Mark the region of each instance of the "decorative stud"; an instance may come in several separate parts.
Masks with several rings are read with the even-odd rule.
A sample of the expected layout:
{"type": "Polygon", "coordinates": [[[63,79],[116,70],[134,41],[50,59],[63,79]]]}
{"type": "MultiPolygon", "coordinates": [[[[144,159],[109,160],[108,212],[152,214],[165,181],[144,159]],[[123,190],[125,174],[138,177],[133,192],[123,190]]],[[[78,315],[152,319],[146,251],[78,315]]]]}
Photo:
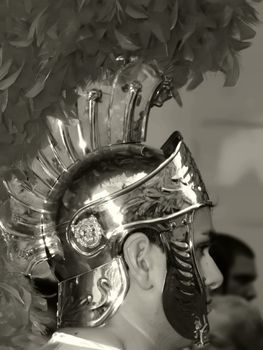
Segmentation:
{"type": "Polygon", "coordinates": [[[71,241],[79,248],[86,248],[91,249],[95,248],[100,244],[102,236],[103,236],[103,229],[94,215],[91,215],[87,218],[85,218],[81,220],[75,225],[71,224],[71,233],[72,231],[71,241]]]}

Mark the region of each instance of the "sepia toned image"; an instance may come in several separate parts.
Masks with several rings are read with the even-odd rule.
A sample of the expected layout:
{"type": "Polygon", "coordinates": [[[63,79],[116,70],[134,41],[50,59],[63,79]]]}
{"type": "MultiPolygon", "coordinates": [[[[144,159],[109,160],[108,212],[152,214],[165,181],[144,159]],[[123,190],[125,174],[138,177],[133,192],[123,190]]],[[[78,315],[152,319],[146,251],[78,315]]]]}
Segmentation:
{"type": "Polygon", "coordinates": [[[221,350],[263,350],[263,214],[262,209],[263,187],[263,102],[261,85],[263,80],[263,1],[256,0],[0,0],[0,350],[221,350]]]}

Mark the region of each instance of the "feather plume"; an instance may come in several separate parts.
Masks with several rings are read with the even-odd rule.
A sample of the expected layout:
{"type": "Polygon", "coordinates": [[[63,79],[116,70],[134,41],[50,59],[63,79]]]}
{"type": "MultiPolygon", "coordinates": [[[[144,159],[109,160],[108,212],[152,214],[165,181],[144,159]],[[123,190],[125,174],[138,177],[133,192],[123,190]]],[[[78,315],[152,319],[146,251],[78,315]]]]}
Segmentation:
{"type": "Polygon", "coordinates": [[[7,256],[5,243],[0,236],[0,313],[0,349],[19,350],[28,349],[33,350],[40,346],[46,342],[46,337],[47,327],[54,323],[54,319],[48,313],[46,300],[35,291],[31,284],[21,273],[15,265],[7,256]]]}
{"type": "Polygon", "coordinates": [[[0,0],[0,139],[1,145],[0,170],[6,170],[5,166],[31,152],[38,147],[41,138],[43,122],[47,110],[57,104],[64,91],[74,97],[74,88],[90,80],[95,80],[100,72],[104,70],[114,74],[118,68],[116,58],[120,56],[127,58],[135,55],[146,62],[153,61],[157,62],[161,72],[173,79],[173,94],[178,103],[182,104],[178,90],[184,86],[194,89],[201,83],[206,72],[222,72],[225,76],[225,86],[235,85],[239,76],[238,53],[250,45],[249,40],[256,34],[252,27],[257,21],[257,14],[251,2],[244,0],[115,0],[28,0],[24,1],[10,0],[0,0]]]}

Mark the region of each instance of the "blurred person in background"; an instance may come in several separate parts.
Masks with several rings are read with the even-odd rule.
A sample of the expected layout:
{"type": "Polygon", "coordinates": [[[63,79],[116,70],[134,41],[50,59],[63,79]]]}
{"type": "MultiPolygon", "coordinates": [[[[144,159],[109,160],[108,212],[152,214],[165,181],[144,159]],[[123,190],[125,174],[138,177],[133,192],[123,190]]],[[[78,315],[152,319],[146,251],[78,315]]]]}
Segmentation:
{"type": "Polygon", "coordinates": [[[220,288],[215,291],[215,294],[221,294],[225,295],[227,294],[240,296],[249,301],[255,299],[257,295],[254,283],[257,278],[257,272],[255,260],[255,255],[251,248],[244,242],[237,238],[224,233],[215,233],[212,237],[212,241],[210,251],[210,253],[224,277],[224,281],[220,288]]]}
{"type": "Polygon", "coordinates": [[[242,298],[237,296],[231,296],[215,296],[213,300],[211,313],[209,314],[210,332],[210,345],[209,350],[263,350],[263,321],[259,312],[248,302],[242,298]]]}
{"type": "MultiPolygon", "coordinates": [[[[243,347],[239,344],[237,348],[235,337],[244,329],[244,336],[245,340],[241,340],[246,344],[249,338],[246,334],[250,328],[250,323],[261,324],[256,320],[260,319],[259,313],[254,309],[248,306],[247,302],[256,298],[256,292],[254,284],[257,277],[257,272],[255,260],[255,255],[251,248],[245,243],[239,239],[224,233],[220,233],[216,232],[211,235],[211,244],[209,252],[222,274],[224,278],[223,282],[220,287],[213,291],[215,301],[213,303],[212,308],[216,308],[210,314],[209,320],[211,339],[211,350],[236,350],[234,349],[242,350],[249,349],[258,350],[262,348],[258,347],[248,346],[243,347]],[[241,313],[240,320],[241,320],[240,331],[236,330],[236,323],[238,319],[237,314],[241,313]],[[251,316],[252,322],[248,317],[247,324],[245,321],[246,317],[241,312],[251,312],[251,316]],[[225,305],[220,306],[220,302],[225,305]]],[[[252,331],[252,336],[259,336],[261,332],[252,331]]],[[[180,350],[190,350],[194,348],[188,347],[180,350]]]]}

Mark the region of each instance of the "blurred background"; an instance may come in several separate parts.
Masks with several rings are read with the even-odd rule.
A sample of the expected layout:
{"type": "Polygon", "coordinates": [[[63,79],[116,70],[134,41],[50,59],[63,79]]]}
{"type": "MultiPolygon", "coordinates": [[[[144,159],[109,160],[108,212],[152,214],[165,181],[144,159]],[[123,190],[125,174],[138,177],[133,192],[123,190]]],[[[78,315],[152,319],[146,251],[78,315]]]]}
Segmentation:
{"type": "Polygon", "coordinates": [[[194,156],[201,171],[211,197],[217,205],[213,215],[215,229],[238,237],[248,243],[255,252],[258,271],[258,278],[256,284],[258,296],[254,302],[263,314],[263,3],[257,5],[261,23],[257,26],[257,34],[251,48],[241,53],[240,61],[241,63],[240,78],[236,87],[232,88],[223,87],[223,76],[210,74],[206,76],[206,80],[195,91],[182,91],[183,107],[179,107],[175,101],[168,101],[162,109],[162,114],[157,107],[153,109],[149,120],[148,143],[155,146],[161,146],[171,133],[175,130],[181,131],[194,156]]]}

